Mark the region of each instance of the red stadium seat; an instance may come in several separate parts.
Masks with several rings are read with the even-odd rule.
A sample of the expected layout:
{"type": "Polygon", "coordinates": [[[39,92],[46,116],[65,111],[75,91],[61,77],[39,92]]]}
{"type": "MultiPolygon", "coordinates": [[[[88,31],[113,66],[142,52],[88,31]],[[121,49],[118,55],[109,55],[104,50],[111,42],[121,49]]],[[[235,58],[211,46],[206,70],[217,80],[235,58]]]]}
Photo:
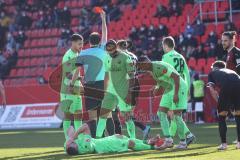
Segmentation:
{"type": "Polygon", "coordinates": [[[192,57],[188,60],[188,66],[194,69],[196,66],[196,59],[192,57]]]}

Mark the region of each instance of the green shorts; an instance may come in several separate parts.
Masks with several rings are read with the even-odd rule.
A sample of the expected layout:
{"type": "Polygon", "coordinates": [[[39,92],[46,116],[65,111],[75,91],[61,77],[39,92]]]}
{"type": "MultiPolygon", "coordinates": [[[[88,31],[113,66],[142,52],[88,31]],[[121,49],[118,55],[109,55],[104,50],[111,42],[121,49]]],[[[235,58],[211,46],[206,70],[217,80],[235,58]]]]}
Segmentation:
{"type": "Polygon", "coordinates": [[[174,89],[173,89],[170,91],[166,93],[164,93],[161,99],[160,104],[159,106],[161,107],[168,108],[170,110],[186,110],[187,108],[188,96],[188,92],[187,85],[184,83],[180,83],[178,95],[179,96],[179,100],[178,103],[174,103],[173,101],[174,95],[174,89]]]}
{"type": "Polygon", "coordinates": [[[106,93],[103,99],[101,107],[106,109],[113,110],[118,106],[121,112],[128,112],[132,111],[132,109],[133,107],[129,104],[126,103],[123,98],[120,97],[110,93],[106,93]]]}
{"type": "Polygon", "coordinates": [[[60,106],[62,111],[66,113],[75,113],[77,111],[81,111],[82,109],[82,101],[81,96],[76,95],[64,94],[60,94],[60,106]]]}
{"type": "Polygon", "coordinates": [[[93,139],[94,147],[96,152],[99,153],[115,153],[124,152],[128,151],[129,138],[125,136],[121,135],[114,135],[103,138],[97,139],[93,139]]]}

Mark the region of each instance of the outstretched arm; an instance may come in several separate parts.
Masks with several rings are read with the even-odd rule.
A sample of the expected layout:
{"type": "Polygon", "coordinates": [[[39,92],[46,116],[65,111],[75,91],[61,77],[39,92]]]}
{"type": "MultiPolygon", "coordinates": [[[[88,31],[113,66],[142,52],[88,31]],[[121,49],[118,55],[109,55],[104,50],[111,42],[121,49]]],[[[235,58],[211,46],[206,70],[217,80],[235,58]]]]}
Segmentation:
{"type": "Polygon", "coordinates": [[[106,18],[106,14],[104,11],[101,13],[102,25],[102,37],[101,42],[102,44],[106,44],[107,40],[107,29],[106,18]]]}

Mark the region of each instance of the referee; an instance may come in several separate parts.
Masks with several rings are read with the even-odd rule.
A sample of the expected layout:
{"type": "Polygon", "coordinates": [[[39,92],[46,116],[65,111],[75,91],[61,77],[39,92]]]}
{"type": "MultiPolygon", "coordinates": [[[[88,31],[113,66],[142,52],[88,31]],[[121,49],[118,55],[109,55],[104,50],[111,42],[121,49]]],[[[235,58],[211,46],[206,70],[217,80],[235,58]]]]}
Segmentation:
{"type": "Polygon", "coordinates": [[[225,62],[221,61],[217,61],[213,63],[212,67],[212,71],[209,73],[208,78],[208,86],[210,90],[210,92],[212,96],[218,103],[217,108],[218,112],[219,128],[219,132],[221,140],[221,145],[217,148],[220,150],[226,150],[227,148],[227,144],[226,135],[227,131],[226,118],[229,112],[233,112],[232,113],[235,117],[236,124],[237,128],[237,143],[236,148],[240,150],[240,97],[239,99],[240,91],[240,76],[234,71],[226,68],[226,66],[225,62]]]}
{"type": "MultiPolygon", "coordinates": [[[[77,59],[76,64],[78,66],[83,66],[84,68],[84,86],[85,106],[87,111],[90,111],[89,119],[88,123],[91,133],[91,135],[94,139],[96,136],[96,129],[97,121],[99,116],[101,104],[102,99],[104,95],[104,79],[105,75],[104,64],[105,55],[107,54],[105,51],[105,45],[107,41],[107,33],[106,16],[105,12],[101,12],[102,26],[102,38],[100,38],[100,34],[96,32],[91,33],[89,37],[90,48],[83,50],[82,50],[77,59]]],[[[112,118],[109,118],[107,122],[107,128],[109,135],[113,135],[114,133],[114,126],[112,118]]]]}

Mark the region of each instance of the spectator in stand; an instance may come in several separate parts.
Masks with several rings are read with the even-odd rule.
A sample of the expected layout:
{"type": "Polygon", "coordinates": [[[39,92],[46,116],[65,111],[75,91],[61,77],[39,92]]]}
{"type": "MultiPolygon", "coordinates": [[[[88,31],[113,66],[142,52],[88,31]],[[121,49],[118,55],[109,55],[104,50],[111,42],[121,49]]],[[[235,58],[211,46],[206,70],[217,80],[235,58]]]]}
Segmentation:
{"type": "Polygon", "coordinates": [[[139,35],[138,36],[137,29],[134,27],[132,27],[131,32],[129,36],[132,41],[133,41],[137,40],[139,35]]]}
{"type": "Polygon", "coordinates": [[[168,30],[166,26],[162,24],[159,24],[159,26],[157,30],[156,31],[156,37],[158,38],[162,38],[163,36],[167,36],[168,34],[168,30]]]}
{"type": "Polygon", "coordinates": [[[190,34],[193,35],[194,34],[194,30],[193,27],[189,24],[188,23],[185,29],[184,34],[186,37],[190,34]]]}
{"type": "Polygon", "coordinates": [[[207,54],[205,50],[204,51],[204,46],[205,45],[201,44],[197,47],[197,50],[196,48],[193,54],[193,57],[197,59],[203,58],[207,58],[207,54]]]}
{"type": "Polygon", "coordinates": [[[158,4],[157,9],[157,13],[156,11],[155,17],[168,17],[169,15],[168,11],[166,7],[160,4],[158,4]]]}
{"type": "Polygon", "coordinates": [[[63,28],[62,31],[60,39],[58,40],[57,47],[57,53],[60,53],[60,50],[61,48],[65,48],[69,45],[68,44],[69,39],[73,33],[73,31],[68,28],[68,29],[63,28]]]}
{"type": "Polygon", "coordinates": [[[5,1],[4,0],[0,0],[0,10],[3,10],[6,5],[5,1]]]}
{"type": "Polygon", "coordinates": [[[45,19],[45,15],[44,15],[43,11],[39,11],[39,16],[37,21],[35,25],[35,27],[40,29],[43,28],[45,19]]]}
{"type": "Polygon", "coordinates": [[[210,43],[210,48],[208,52],[207,57],[215,57],[216,55],[216,47],[214,43],[210,43]]]}
{"type": "Polygon", "coordinates": [[[227,31],[231,31],[236,30],[236,27],[234,23],[230,21],[230,20],[229,18],[227,22],[224,26],[224,30],[227,31]]]}
{"type": "Polygon", "coordinates": [[[0,17],[0,22],[3,27],[8,27],[11,21],[10,17],[8,16],[2,11],[0,17]]]}
{"type": "Polygon", "coordinates": [[[13,48],[12,50],[8,50],[7,53],[8,54],[7,61],[10,68],[11,70],[13,66],[14,67],[15,67],[17,63],[18,58],[18,54],[16,50],[13,48]]]}
{"type": "Polygon", "coordinates": [[[183,48],[181,47],[186,46],[186,39],[183,34],[180,34],[176,39],[176,44],[179,48],[183,48]]]}
{"type": "Polygon", "coordinates": [[[1,26],[1,23],[0,26],[0,38],[1,36],[0,41],[0,51],[3,49],[5,45],[6,40],[5,36],[6,38],[6,28],[1,26]]]}
{"type": "Polygon", "coordinates": [[[65,25],[70,26],[71,22],[71,13],[69,9],[65,6],[62,12],[61,13],[61,17],[62,25],[65,25]]]}
{"type": "Polygon", "coordinates": [[[179,4],[179,2],[178,4],[175,0],[174,3],[173,1],[169,9],[169,14],[173,16],[180,16],[182,11],[182,9],[179,4]]]}
{"type": "Polygon", "coordinates": [[[186,49],[186,58],[189,59],[191,57],[193,57],[195,48],[191,46],[187,46],[186,49]]]}
{"type": "Polygon", "coordinates": [[[150,25],[149,27],[147,36],[150,37],[154,37],[156,33],[156,30],[153,25],[150,25]]]}
{"type": "Polygon", "coordinates": [[[211,43],[215,45],[217,44],[218,39],[216,33],[213,31],[212,30],[209,34],[208,38],[206,44],[207,42],[207,44],[209,47],[211,43]]]}
{"type": "Polygon", "coordinates": [[[15,37],[16,45],[16,50],[17,50],[23,46],[25,41],[27,38],[24,32],[23,31],[19,31],[17,36],[15,37]]]}
{"type": "Polygon", "coordinates": [[[9,31],[7,34],[7,43],[6,48],[7,50],[11,50],[11,49],[15,48],[15,44],[16,46],[15,41],[15,40],[13,36],[9,31]]]}
{"type": "Polygon", "coordinates": [[[203,36],[205,32],[205,26],[200,19],[197,19],[197,21],[195,25],[193,27],[194,32],[193,35],[196,36],[203,36]]]}
{"type": "Polygon", "coordinates": [[[197,39],[192,36],[192,34],[187,34],[187,36],[184,40],[186,41],[184,42],[187,48],[188,47],[190,46],[196,48],[198,44],[197,39]]]}
{"type": "Polygon", "coordinates": [[[19,29],[26,30],[31,27],[32,21],[30,17],[25,14],[27,13],[23,11],[16,22],[18,24],[19,28],[19,29]]]}

